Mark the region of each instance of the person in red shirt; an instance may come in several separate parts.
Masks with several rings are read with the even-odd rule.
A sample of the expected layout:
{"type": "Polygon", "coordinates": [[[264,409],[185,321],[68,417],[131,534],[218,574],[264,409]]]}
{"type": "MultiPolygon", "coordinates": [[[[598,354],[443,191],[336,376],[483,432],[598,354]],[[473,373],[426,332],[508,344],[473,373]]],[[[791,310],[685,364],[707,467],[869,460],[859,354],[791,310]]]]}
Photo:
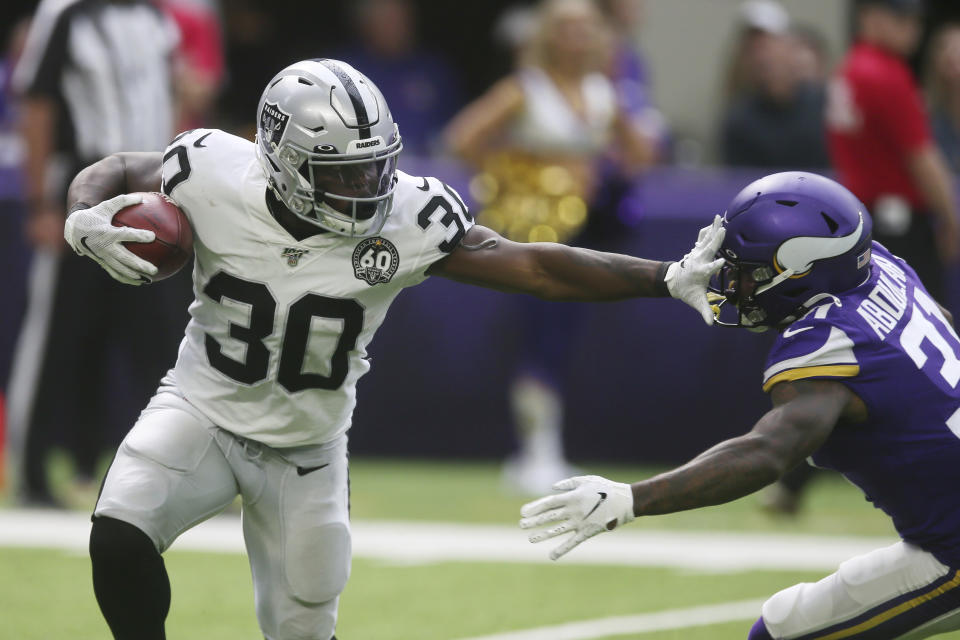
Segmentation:
{"type": "Polygon", "coordinates": [[[874,217],[874,235],[882,243],[913,266],[934,297],[943,299],[943,268],[960,257],[960,233],[951,176],[944,159],[932,139],[928,116],[914,76],[904,59],[913,53],[919,41],[922,0],[858,0],[855,14],[856,40],[831,82],[828,90],[827,121],[829,153],[839,181],[864,202],[874,217]]]}
{"type": "Polygon", "coordinates": [[[180,37],[175,65],[175,81],[178,94],[178,112],[176,118],[175,130],[179,132],[208,125],[225,76],[224,44],[216,0],[157,0],[157,4],[171,17],[178,27],[180,37]]]}
{"type": "MultiPolygon", "coordinates": [[[[917,82],[905,59],[916,50],[921,30],[923,0],[857,0],[855,7],[855,41],[828,86],[826,121],[829,154],[839,182],[851,190],[867,207],[874,219],[873,237],[912,266],[935,299],[944,300],[944,267],[960,258],[960,235],[951,173],[932,136],[928,116],[917,82]]],[[[803,463],[768,489],[762,499],[764,508],[775,513],[794,514],[800,509],[802,494],[814,475],[814,469],[803,463]]]]}

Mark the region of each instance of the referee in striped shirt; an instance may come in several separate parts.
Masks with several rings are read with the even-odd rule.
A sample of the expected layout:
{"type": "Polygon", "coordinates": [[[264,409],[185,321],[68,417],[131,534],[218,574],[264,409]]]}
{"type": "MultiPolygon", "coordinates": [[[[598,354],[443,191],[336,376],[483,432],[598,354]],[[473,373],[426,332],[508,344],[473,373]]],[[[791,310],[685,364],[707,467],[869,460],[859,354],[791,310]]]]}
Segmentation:
{"type": "Polygon", "coordinates": [[[130,424],[173,359],[189,301],[189,284],[178,278],[145,288],[124,287],[104,274],[96,264],[64,250],[65,191],[76,171],[114,152],[123,150],[162,151],[173,136],[175,109],[172,65],[179,34],[173,22],[148,0],[41,0],[34,16],[23,54],[13,74],[13,88],[21,99],[21,132],[26,146],[25,175],[29,212],[28,236],[36,251],[31,268],[28,308],[14,358],[10,386],[9,411],[11,452],[20,470],[19,496],[25,504],[56,505],[46,481],[46,457],[52,446],[63,445],[74,455],[79,474],[92,479],[98,456],[112,448],[122,438],[121,425],[130,424]]]}

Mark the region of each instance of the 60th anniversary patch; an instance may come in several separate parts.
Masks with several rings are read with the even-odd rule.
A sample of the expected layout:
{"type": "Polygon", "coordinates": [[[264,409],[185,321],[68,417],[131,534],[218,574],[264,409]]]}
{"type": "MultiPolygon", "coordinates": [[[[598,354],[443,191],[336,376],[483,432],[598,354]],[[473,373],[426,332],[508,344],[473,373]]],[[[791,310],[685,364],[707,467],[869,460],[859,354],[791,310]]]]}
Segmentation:
{"type": "Polygon", "coordinates": [[[399,255],[395,246],[387,239],[381,237],[367,238],[359,243],[355,249],[352,259],[355,277],[365,281],[372,286],[376,284],[389,282],[397,270],[399,262],[399,255]]]}

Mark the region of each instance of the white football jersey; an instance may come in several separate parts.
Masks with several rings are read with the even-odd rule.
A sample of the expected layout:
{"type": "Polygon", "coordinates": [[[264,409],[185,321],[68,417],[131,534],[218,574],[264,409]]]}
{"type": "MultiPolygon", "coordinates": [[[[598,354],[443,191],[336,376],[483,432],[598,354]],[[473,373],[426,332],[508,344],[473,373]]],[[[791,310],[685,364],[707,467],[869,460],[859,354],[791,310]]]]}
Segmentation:
{"type": "Polygon", "coordinates": [[[378,236],[359,240],[324,232],[298,242],[271,215],[266,204],[267,183],[257,159],[254,143],[219,130],[199,129],[181,134],[167,149],[163,158],[163,190],[183,209],[193,228],[195,256],[193,274],[195,300],[188,309],[191,316],[173,373],[183,396],[222,428],[277,448],[329,442],[348,430],[356,399],[356,381],[371,368],[365,350],[400,289],[423,282],[426,269],[454,249],[474,222],[457,193],[437,179],[415,177],[399,172],[391,215],[378,236]]]}

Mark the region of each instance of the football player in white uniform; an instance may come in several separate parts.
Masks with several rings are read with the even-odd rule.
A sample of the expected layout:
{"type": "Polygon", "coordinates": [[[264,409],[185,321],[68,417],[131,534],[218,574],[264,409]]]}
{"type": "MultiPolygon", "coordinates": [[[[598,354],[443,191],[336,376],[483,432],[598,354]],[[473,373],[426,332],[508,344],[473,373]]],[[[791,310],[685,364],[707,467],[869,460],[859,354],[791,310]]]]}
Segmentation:
{"type": "Polygon", "coordinates": [[[182,208],[194,230],[194,303],[177,362],[123,442],[107,475],[95,509],[90,544],[96,598],[115,638],[122,640],[164,639],[164,620],[170,604],[169,584],[161,555],[181,533],[225,508],[239,493],[243,501],[243,531],[252,570],[259,624],[267,640],[329,640],[334,634],[338,598],[349,575],[351,544],[348,514],[347,433],[355,403],[355,383],[370,367],[365,351],[395,295],[431,275],[558,300],[603,300],[672,295],[695,307],[708,323],[714,321],[705,296],[710,274],[722,264],[713,258],[723,234],[718,222],[702,231],[696,247],[679,262],[664,263],[546,243],[517,244],[475,224],[458,193],[435,178],[414,177],[395,170],[402,140],[382,95],[366,77],[345,63],[321,58],[292,64],[272,79],[258,103],[256,143],[216,130],[194,130],[179,135],[164,153],[117,153],[83,170],[71,184],[66,239],[75,250],[99,262],[114,278],[130,284],[148,282],[157,269],[124,249],[122,242],[152,242],[153,232],[112,226],[112,214],[140,198],[129,193],[162,190],[182,208]]]}

